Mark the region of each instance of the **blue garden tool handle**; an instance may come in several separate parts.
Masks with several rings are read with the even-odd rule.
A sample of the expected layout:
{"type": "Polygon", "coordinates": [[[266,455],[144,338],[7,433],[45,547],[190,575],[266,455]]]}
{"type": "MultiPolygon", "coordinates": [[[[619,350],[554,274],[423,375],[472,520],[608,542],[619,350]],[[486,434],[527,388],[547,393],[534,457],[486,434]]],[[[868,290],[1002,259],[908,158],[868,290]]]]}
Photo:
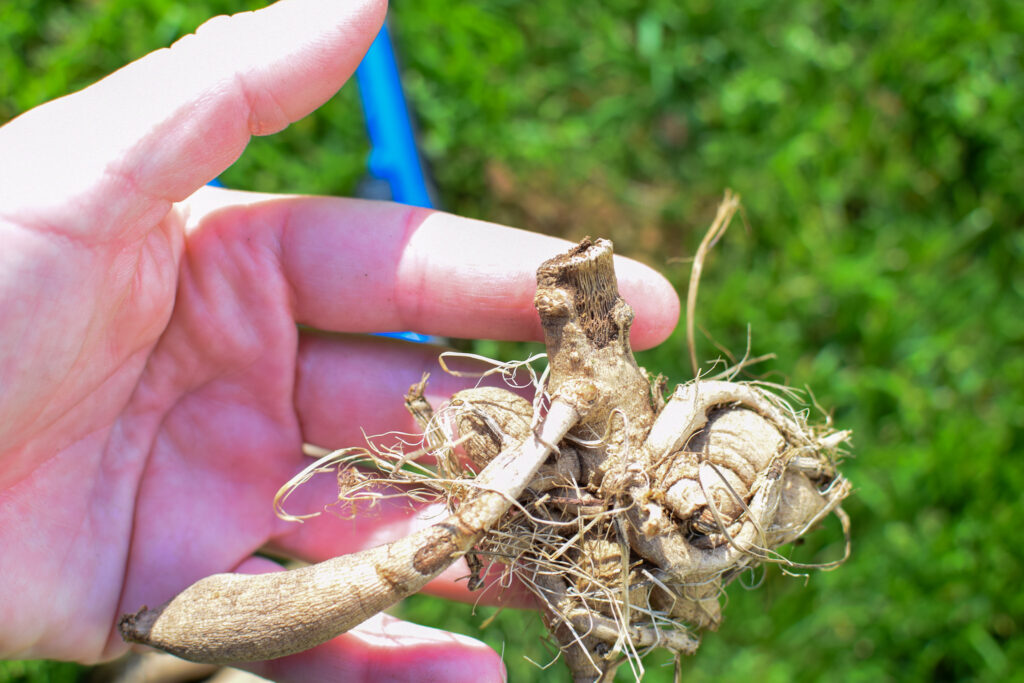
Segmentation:
{"type": "Polygon", "coordinates": [[[356,75],[371,146],[368,168],[371,175],[388,183],[393,201],[428,208],[433,206],[415,139],[411,120],[401,84],[400,77],[386,22],[370,47],[356,71],[356,75]]]}

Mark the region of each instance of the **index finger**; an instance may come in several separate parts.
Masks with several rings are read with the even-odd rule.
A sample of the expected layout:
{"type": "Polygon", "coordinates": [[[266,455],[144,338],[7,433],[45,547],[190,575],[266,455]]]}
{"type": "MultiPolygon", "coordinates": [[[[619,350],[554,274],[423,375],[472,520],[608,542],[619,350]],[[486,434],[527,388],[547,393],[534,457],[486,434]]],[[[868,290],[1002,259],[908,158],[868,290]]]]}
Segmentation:
{"type": "MultiPolygon", "coordinates": [[[[358,333],[409,330],[446,337],[512,340],[539,340],[544,339],[534,303],[537,267],[544,261],[569,249],[569,241],[446,213],[385,202],[325,197],[291,197],[206,188],[190,197],[188,238],[193,259],[210,258],[208,271],[251,278],[232,286],[242,292],[267,287],[269,274],[261,269],[224,267],[226,257],[249,263],[253,253],[273,255],[272,270],[280,273],[286,283],[292,315],[297,322],[323,330],[358,333]]],[[[636,261],[616,255],[615,266],[620,292],[636,313],[629,337],[635,349],[654,347],[668,337],[678,320],[679,300],[672,285],[655,270],[636,261]]]]}

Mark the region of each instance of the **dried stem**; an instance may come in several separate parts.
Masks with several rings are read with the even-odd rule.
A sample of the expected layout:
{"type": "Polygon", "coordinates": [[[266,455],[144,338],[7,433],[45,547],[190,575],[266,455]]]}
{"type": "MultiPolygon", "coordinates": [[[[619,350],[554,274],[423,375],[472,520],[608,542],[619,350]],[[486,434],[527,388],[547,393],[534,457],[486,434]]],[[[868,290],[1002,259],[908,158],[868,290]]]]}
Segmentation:
{"type": "Polygon", "coordinates": [[[714,221],[702,240],[693,260],[688,290],[686,308],[686,319],[687,341],[692,370],[695,378],[698,374],[699,368],[696,355],[695,336],[694,332],[696,303],[699,284],[704,262],[709,251],[728,228],[732,218],[739,207],[740,197],[728,189],[718,209],[714,221]]]}

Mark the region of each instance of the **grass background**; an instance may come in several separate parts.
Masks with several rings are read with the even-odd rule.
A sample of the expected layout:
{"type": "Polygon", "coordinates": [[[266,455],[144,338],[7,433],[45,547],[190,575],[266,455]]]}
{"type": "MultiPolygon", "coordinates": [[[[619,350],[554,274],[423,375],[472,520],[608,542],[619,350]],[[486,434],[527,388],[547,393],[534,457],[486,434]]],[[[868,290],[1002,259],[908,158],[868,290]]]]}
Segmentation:
{"type": "MultiPolygon", "coordinates": [[[[390,15],[424,149],[446,210],[574,238],[587,234],[613,238],[617,249],[659,268],[683,291],[692,253],[727,186],[742,194],[748,230],[736,225],[712,255],[701,288],[699,320],[719,344],[742,354],[750,324],[754,354],[776,352],[770,369],[796,386],[808,385],[841,425],[855,430],[855,456],[844,468],[858,489],[847,507],[853,519],[854,557],[837,572],[813,574],[806,582],[769,570],[757,592],[733,586],[723,625],[685,665],[686,681],[949,680],[1020,681],[1024,654],[1024,535],[1024,209],[1024,4],[1009,0],[892,2],[651,0],[515,2],[396,1],[390,15]]],[[[155,48],[167,45],[213,14],[254,7],[254,2],[151,0],[4,0],[0,5],[0,121],[88,83],[155,48]]],[[[348,194],[362,175],[367,148],[354,84],[314,114],[277,136],[256,140],[223,178],[228,185],[255,190],[348,194]]],[[[418,596],[401,608],[407,618],[481,637],[506,654],[512,681],[555,680],[520,658],[546,659],[538,617],[509,611],[481,633],[482,612],[418,596]]],[[[47,661],[0,663],[0,681],[86,681],[88,670],[47,661]]],[[[683,382],[689,375],[680,331],[664,347],[642,354],[641,362],[683,382]]],[[[834,557],[839,534],[833,527],[797,551],[807,560],[834,557]]],[[[523,346],[480,342],[480,351],[521,358],[523,346]]],[[[671,669],[652,656],[649,680],[670,680],[671,669]]],[[[719,353],[705,339],[700,356],[710,359],[719,353]]]]}

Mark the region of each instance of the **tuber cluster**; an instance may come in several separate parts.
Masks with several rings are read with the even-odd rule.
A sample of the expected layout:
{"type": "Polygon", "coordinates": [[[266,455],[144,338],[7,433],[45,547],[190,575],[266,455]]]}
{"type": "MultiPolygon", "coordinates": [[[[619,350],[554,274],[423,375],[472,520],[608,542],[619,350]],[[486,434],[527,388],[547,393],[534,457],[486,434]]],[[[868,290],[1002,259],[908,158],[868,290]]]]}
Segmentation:
{"type": "Polygon", "coordinates": [[[533,403],[510,391],[486,386],[460,392],[435,413],[423,398],[423,382],[413,386],[405,402],[424,429],[424,449],[436,458],[437,467],[412,466],[409,454],[352,449],[332,455],[331,463],[372,460],[381,473],[348,475],[342,498],[357,499],[367,482],[395,481],[410,483],[444,494],[452,512],[444,521],[389,545],[290,572],[246,577],[219,575],[202,580],[164,606],[123,617],[120,630],[128,640],[150,644],[194,660],[222,662],[275,657],[309,647],[343,631],[416,590],[459,557],[466,556],[474,572],[469,585],[477,587],[483,567],[498,562],[539,597],[547,624],[576,682],[608,682],[625,660],[641,675],[640,657],[652,648],[666,648],[680,655],[696,651],[700,631],[718,626],[723,587],[746,570],[765,561],[798,567],[775,550],[802,537],[832,512],[848,527],[841,505],[851,486],[836,470],[837,451],[849,434],[811,425],[785,401],[785,388],[719,379],[693,379],[664,398],[664,382],[637,366],[628,342],[633,310],[618,295],[610,242],[588,240],[540,265],[535,303],[544,329],[548,362],[533,403]]]}

